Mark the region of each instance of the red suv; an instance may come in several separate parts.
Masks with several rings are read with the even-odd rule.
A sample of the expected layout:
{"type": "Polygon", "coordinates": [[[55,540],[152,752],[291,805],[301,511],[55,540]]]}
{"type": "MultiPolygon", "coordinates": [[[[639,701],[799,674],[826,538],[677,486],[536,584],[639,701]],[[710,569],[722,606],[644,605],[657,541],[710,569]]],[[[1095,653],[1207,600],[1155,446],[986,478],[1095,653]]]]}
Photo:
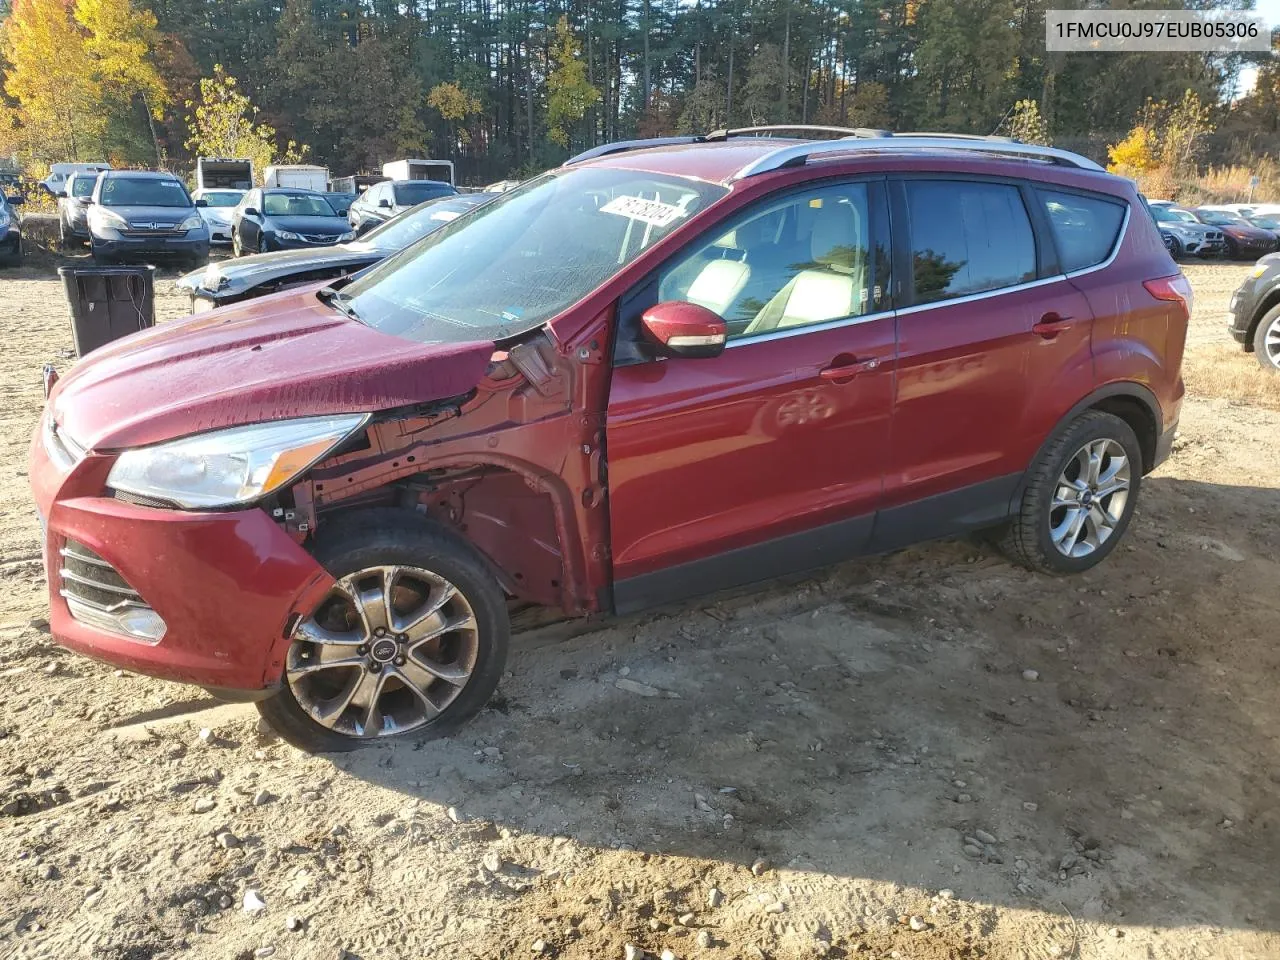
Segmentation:
{"type": "Polygon", "coordinates": [[[45,524],[53,635],[66,646],[123,667],[251,699],[285,738],[308,749],[337,750],[384,737],[448,733],[478,710],[496,687],[508,651],[510,608],[537,604],[574,616],[619,613],[922,541],[997,526],[1015,560],[1049,574],[1087,570],[1113,551],[1131,518],[1142,477],[1168,456],[1183,393],[1180,369],[1191,294],[1132,184],[1069,152],[988,139],[877,135],[810,141],[754,131],[603,146],[496,198],[340,287],[298,289],[164,325],[98,350],[55,385],[32,447],[30,479],[45,524]]]}

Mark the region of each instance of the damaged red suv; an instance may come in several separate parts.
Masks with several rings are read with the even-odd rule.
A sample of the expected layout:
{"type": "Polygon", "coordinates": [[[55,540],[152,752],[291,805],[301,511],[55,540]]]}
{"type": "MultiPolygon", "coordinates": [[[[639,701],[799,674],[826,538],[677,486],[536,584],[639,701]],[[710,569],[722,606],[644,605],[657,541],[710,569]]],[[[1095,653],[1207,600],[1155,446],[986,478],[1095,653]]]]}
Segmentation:
{"type": "Polygon", "coordinates": [[[492,201],[342,286],[295,290],[160,326],[97,351],[55,384],[32,446],[30,475],[45,534],[53,635],[68,647],[119,666],[249,699],[291,743],[331,751],[389,737],[443,735],[478,711],[497,685],[508,649],[511,609],[539,604],[571,616],[619,613],[939,537],[996,527],[1016,561],[1049,574],[1087,570],[1113,551],[1131,519],[1142,478],[1169,454],[1183,392],[1180,370],[1191,294],[1132,185],[1074,154],[1004,141],[877,134],[813,141],[757,130],[601,147],[492,201]]]}

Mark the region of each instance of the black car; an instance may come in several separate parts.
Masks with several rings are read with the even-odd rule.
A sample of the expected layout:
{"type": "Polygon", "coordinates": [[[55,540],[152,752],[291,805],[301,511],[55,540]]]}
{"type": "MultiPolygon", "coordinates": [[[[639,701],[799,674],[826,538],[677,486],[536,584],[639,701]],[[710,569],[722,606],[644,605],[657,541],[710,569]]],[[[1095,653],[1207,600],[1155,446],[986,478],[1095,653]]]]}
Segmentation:
{"type": "Polygon", "coordinates": [[[257,188],[247,192],[232,215],[232,245],[236,257],[248,253],[311,248],[331,245],[355,239],[355,234],[344,218],[339,215],[323,193],[297,188],[257,188]]]}
{"type": "Polygon", "coordinates": [[[348,213],[349,209],[352,204],[357,198],[358,194],[353,192],[335,191],[330,191],[323,194],[334,208],[337,215],[345,217],[348,213]]]}
{"type": "Polygon", "coordinates": [[[1280,373],[1280,252],[1263,256],[1257,261],[1249,276],[1233,295],[1229,307],[1228,327],[1232,336],[1247,351],[1253,352],[1261,367],[1273,373],[1280,373]]]}
{"type": "Polygon", "coordinates": [[[15,208],[24,202],[21,196],[7,196],[0,189],[0,265],[20,265],[22,255],[22,238],[19,217],[15,208]]]}
{"type": "Polygon", "coordinates": [[[172,174],[154,171],[111,171],[102,172],[97,179],[87,217],[91,251],[96,262],[111,262],[123,259],[154,260],[164,258],[195,261],[207,258],[210,240],[209,231],[197,207],[199,202],[193,200],[182,181],[172,174]]]}
{"type": "Polygon", "coordinates": [[[459,194],[456,188],[447,182],[426,180],[401,180],[375,183],[352,203],[347,215],[350,225],[361,235],[393,217],[426,200],[459,194]]]}
{"type": "Polygon", "coordinates": [[[190,296],[193,313],[272,293],[285,288],[350,275],[366,268],[450,222],[462,214],[493,197],[481,194],[468,194],[428,201],[413,208],[374,230],[359,240],[328,247],[271,252],[211,264],[207,269],[194,271],[179,279],[177,285],[190,296]]]}
{"type": "Polygon", "coordinates": [[[64,248],[74,245],[83,245],[89,242],[90,234],[87,220],[88,210],[99,173],[94,172],[75,172],[67,180],[65,193],[57,201],[59,220],[59,244],[64,248]]]}

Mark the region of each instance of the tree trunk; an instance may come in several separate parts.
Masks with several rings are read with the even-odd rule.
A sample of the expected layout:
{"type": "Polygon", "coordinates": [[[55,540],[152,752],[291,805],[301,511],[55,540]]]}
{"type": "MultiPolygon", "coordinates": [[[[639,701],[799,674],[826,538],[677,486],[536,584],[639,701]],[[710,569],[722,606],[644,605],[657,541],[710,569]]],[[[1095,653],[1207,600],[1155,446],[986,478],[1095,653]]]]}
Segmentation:
{"type": "Polygon", "coordinates": [[[146,95],[142,93],[141,97],[144,108],[146,114],[155,154],[157,169],[163,169],[164,160],[153,114],[146,95]]]}
{"type": "Polygon", "coordinates": [[[641,90],[642,94],[641,111],[642,115],[649,105],[651,93],[650,30],[650,0],[643,0],[642,11],[643,52],[642,83],[641,90]]]}

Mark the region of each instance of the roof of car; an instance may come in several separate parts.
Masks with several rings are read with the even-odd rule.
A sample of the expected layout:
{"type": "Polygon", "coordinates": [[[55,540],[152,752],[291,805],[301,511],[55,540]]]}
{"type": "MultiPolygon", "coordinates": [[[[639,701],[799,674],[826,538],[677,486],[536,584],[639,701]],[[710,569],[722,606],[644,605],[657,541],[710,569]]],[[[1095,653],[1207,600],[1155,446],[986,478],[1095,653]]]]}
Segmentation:
{"type": "Polygon", "coordinates": [[[268,187],[263,189],[263,194],[277,194],[281,193],[294,194],[304,194],[320,196],[324,196],[323,192],[301,187],[268,187]]]}
{"type": "Polygon", "coordinates": [[[766,172],[811,163],[883,169],[908,169],[927,165],[940,170],[969,169],[1013,176],[1026,176],[1029,163],[1035,163],[1035,170],[1086,176],[1096,184],[1103,180],[1113,185],[1123,179],[1102,171],[1085,158],[1075,158],[1090,167],[1045,162],[1056,156],[1075,156],[1047,148],[1042,159],[1031,152],[1042,148],[1008,142],[978,143],[974,140],[957,138],[950,143],[921,134],[928,141],[893,143],[891,139],[809,140],[768,136],[735,137],[719,140],[632,147],[570,162],[593,166],[633,170],[692,178],[727,185],[749,173],[766,172]],[[805,146],[813,147],[811,156],[772,164],[766,159],[780,150],[796,148],[803,155],[805,146]],[[1015,151],[1027,155],[1011,156],[1015,151]]]}

